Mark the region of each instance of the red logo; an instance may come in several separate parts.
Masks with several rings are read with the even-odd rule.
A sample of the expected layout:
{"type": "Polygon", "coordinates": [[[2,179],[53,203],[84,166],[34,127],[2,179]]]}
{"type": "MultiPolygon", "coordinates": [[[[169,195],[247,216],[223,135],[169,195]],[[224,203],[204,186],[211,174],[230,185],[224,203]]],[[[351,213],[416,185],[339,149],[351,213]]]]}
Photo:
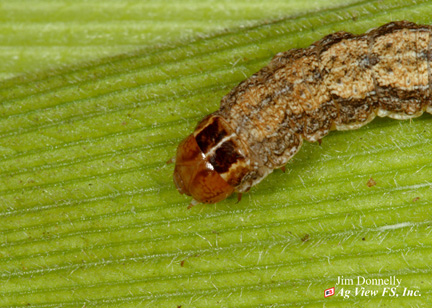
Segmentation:
{"type": "Polygon", "coordinates": [[[324,292],[324,296],[325,298],[334,295],[335,291],[335,289],[333,286],[332,288],[326,289],[324,292]]]}

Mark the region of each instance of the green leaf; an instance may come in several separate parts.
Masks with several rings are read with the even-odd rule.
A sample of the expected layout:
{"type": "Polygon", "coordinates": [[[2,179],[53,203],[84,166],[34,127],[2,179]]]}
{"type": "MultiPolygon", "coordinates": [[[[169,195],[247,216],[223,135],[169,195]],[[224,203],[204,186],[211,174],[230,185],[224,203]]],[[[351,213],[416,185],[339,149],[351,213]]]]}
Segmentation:
{"type": "MultiPolygon", "coordinates": [[[[269,3],[259,0],[220,0],[216,2],[212,0],[94,0],[0,0],[0,79],[15,76],[20,73],[38,70],[45,70],[49,67],[85,61],[122,52],[134,51],[138,48],[151,47],[157,44],[171,46],[174,41],[183,41],[210,33],[219,32],[230,29],[253,25],[264,20],[271,20],[329,7],[328,0],[315,0],[312,7],[310,2],[294,0],[275,0],[269,3]]],[[[331,7],[353,3],[359,0],[332,0],[331,7]]]]}
{"type": "MultiPolygon", "coordinates": [[[[290,163],[286,174],[276,171],[253,189],[237,205],[235,196],[214,205],[198,205],[187,211],[190,198],[180,195],[172,182],[173,165],[165,163],[174,155],[178,142],[191,132],[199,119],[218,108],[220,99],[235,85],[265,65],[275,53],[293,48],[305,47],[327,34],[342,30],[360,33],[389,21],[405,19],[420,23],[432,24],[431,1],[356,1],[340,7],[303,14],[305,6],[300,1],[292,2],[296,16],[258,23],[246,23],[261,18],[248,2],[242,2],[243,9],[227,30],[204,37],[178,41],[173,31],[163,46],[148,46],[144,49],[68,67],[20,76],[0,82],[0,307],[277,307],[300,306],[304,307],[357,305],[363,307],[392,306],[427,306],[432,299],[431,268],[432,244],[431,231],[432,123],[430,114],[411,121],[379,119],[359,130],[333,133],[324,139],[322,145],[306,144],[290,163]],[[397,297],[382,294],[385,286],[361,285],[368,290],[379,290],[378,296],[354,295],[355,285],[344,286],[343,290],[352,290],[350,296],[324,298],[323,290],[335,286],[341,276],[346,279],[401,279],[397,297]],[[402,296],[405,287],[413,292],[422,296],[402,296]],[[371,177],[377,183],[372,188],[367,185],[371,177]]],[[[210,16],[221,21],[228,11],[216,8],[210,16]]],[[[193,12],[202,8],[199,1],[187,3],[193,12]]],[[[205,25],[203,32],[220,30],[219,26],[205,25]]],[[[269,9],[266,16],[281,16],[279,11],[269,9]]],[[[185,19],[178,17],[179,28],[185,27],[185,19]]],[[[114,25],[111,33],[122,33],[114,25]]],[[[39,6],[52,2],[37,0],[39,6]]]]}

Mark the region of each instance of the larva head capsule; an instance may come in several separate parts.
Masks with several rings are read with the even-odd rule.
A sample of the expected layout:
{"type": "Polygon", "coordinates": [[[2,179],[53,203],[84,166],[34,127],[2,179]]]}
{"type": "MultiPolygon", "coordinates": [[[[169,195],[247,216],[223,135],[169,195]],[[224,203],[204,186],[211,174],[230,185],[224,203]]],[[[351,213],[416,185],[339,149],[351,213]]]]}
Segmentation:
{"type": "Polygon", "coordinates": [[[179,145],[176,158],[176,165],[174,173],[174,181],[180,193],[184,193],[191,196],[197,201],[205,203],[214,203],[224,199],[234,192],[234,187],[230,185],[225,181],[208,161],[198,145],[193,134],[191,134],[179,145]]]}
{"type": "Polygon", "coordinates": [[[175,171],[174,172],[174,181],[180,193],[184,193],[193,197],[196,201],[204,203],[214,203],[223,200],[233,193],[249,170],[249,162],[246,149],[244,145],[234,133],[226,121],[219,116],[211,115],[200,122],[193,133],[181,142],[177,150],[175,171]]]}

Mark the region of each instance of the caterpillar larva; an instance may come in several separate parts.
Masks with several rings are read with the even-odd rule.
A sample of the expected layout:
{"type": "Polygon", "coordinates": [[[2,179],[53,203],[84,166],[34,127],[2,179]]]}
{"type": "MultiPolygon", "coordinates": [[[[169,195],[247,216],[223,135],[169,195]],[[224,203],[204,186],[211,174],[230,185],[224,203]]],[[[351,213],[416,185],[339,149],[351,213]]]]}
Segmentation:
{"type": "Polygon", "coordinates": [[[224,199],[234,192],[246,192],[275,169],[283,167],[301,147],[303,139],[312,142],[318,141],[334,129],[341,130],[356,129],[373,120],[375,116],[405,119],[419,116],[425,111],[432,113],[431,91],[432,27],[404,21],[392,22],[358,36],[345,32],[338,32],[327,36],[305,49],[293,49],[276,55],[268,65],[236,87],[222,99],[220,109],[206,117],[200,122],[193,133],[180,143],[177,151],[174,181],[179,191],[193,197],[198,202],[213,203],[224,199]]]}

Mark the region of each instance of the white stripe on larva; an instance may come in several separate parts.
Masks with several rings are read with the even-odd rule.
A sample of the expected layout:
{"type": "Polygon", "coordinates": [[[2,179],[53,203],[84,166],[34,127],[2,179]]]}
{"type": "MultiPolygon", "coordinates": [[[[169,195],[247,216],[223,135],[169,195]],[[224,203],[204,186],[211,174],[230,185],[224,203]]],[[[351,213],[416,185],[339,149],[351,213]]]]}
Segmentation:
{"type": "Polygon", "coordinates": [[[227,136],[222,139],[206,153],[205,152],[205,157],[208,158],[214,155],[216,151],[222,144],[231,139],[235,137],[236,136],[233,132],[232,134],[227,136]]]}

